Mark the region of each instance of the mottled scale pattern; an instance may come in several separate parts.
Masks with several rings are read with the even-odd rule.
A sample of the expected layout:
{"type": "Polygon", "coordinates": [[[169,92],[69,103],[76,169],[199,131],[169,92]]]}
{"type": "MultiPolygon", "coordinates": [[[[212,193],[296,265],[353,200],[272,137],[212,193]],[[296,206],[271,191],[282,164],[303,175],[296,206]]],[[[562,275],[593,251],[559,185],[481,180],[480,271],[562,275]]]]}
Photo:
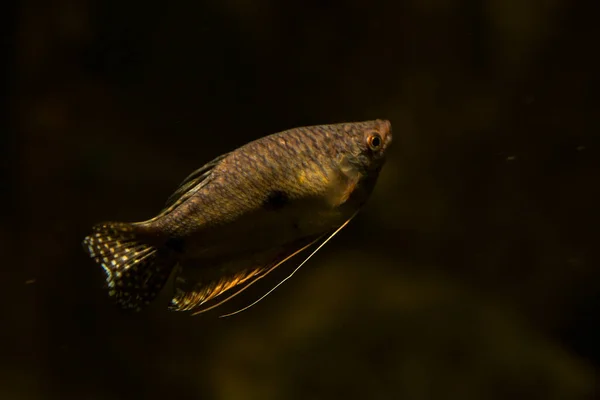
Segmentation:
{"type": "Polygon", "coordinates": [[[176,210],[170,211],[173,221],[169,221],[167,229],[178,229],[178,234],[186,234],[197,228],[197,224],[201,224],[204,229],[213,224],[225,224],[252,210],[259,208],[272,190],[283,189],[292,199],[308,195],[318,196],[327,190],[331,171],[336,168],[337,154],[347,151],[345,141],[340,139],[340,134],[334,128],[324,127],[297,128],[279,133],[248,143],[214,163],[214,169],[198,184],[203,186],[210,180],[210,190],[205,191],[199,190],[176,210]],[[194,215],[194,226],[190,225],[190,215],[194,215]]]}
{"type": "Polygon", "coordinates": [[[137,241],[133,228],[130,224],[114,223],[107,223],[94,226],[92,234],[85,238],[83,243],[91,257],[103,268],[106,274],[106,280],[109,295],[123,308],[138,310],[147,305],[154,299],[168,278],[171,266],[161,261],[160,256],[155,248],[137,241]]]}

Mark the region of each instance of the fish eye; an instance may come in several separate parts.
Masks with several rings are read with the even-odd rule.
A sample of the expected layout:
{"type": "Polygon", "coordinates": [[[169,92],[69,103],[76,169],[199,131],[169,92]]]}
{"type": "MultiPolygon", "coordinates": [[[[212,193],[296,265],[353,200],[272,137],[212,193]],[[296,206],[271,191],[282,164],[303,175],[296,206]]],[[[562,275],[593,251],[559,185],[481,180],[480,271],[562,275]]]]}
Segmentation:
{"type": "Polygon", "coordinates": [[[380,149],[382,144],[382,140],[381,136],[377,133],[373,133],[368,137],[367,141],[369,148],[373,151],[379,150],[380,149]]]}

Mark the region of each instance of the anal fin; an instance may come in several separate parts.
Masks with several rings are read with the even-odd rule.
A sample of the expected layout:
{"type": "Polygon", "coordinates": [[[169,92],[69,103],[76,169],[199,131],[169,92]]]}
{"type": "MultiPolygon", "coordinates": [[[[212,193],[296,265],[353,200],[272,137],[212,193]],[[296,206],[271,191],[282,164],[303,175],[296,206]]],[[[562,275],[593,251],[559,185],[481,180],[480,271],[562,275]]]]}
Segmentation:
{"type": "Polygon", "coordinates": [[[309,247],[322,237],[299,240],[281,250],[270,255],[269,260],[261,265],[251,264],[245,268],[236,268],[234,272],[225,273],[216,275],[207,273],[195,280],[190,278],[191,273],[187,275],[184,267],[181,276],[177,277],[175,293],[169,308],[173,311],[193,311],[193,315],[205,312],[223,304],[231,299],[271,272],[285,262],[309,247]],[[220,300],[214,304],[213,300],[220,300]],[[227,297],[222,295],[229,293],[227,297]]]}
{"type": "MultiPolygon", "coordinates": [[[[216,298],[233,288],[242,285],[247,282],[255,280],[259,274],[263,271],[262,267],[243,271],[236,274],[228,275],[209,283],[195,283],[191,289],[187,290],[177,287],[169,308],[171,311],[190,311],[195,310],[200,306],[216,298]]],[[[180,280],[183,278],[178,278],[180,284],[185,284],[180,280]]]]}

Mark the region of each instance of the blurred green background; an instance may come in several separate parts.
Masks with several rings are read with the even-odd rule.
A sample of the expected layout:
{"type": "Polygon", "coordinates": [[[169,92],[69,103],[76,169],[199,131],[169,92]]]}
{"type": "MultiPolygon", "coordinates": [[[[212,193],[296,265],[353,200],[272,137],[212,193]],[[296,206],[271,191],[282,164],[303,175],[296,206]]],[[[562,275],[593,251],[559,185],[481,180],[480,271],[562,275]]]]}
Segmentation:
{"type": "Polygon", "coordinates": [[[587,399],[594,398],[600,361],[600,286],[599,251],[600,157],[599,2],[563,0],[475,0],[335,1],[218,0],[186,2],[54,0],[5,2],[2,27],[7,79],[2,140],[2,301],[0,392],[1,399],[488,399],[587,399]],[[166,312],[166,296],[146,312],[132,316],[122,313],[107,300],[102,271],[85,256],[80,244],[92,224],[106,220],[136,221],[152,217],[188,173],[220,154],[266,134],[301,125],[372,119],[390,118],[394,129],[394,144],[376,190],[363,212],[289,282],[256,306],[233,318],[219,319],[219,314],[247,305],[289,272],[296,264],[287,265],[223,308],[198,317],[166,312]]]}

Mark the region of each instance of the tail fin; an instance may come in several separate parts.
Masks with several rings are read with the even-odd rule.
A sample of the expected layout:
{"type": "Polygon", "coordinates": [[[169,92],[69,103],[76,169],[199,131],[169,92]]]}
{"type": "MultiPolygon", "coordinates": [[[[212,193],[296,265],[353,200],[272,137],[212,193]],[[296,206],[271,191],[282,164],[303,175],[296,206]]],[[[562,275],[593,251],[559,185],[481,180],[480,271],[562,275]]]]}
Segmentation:
{"type": "Polygon", "coordinates": [[[139,311],[153,300],[164,286],[175,264],[175,260],[169,257],[155,247],[140,241],[136,234],[134,225],[126,223],[107,223],[94,226],[92,234],[86,237],[83,242],[85,248],[88,253],[105,271],[109,294],[121,308],[139,311]]]}

